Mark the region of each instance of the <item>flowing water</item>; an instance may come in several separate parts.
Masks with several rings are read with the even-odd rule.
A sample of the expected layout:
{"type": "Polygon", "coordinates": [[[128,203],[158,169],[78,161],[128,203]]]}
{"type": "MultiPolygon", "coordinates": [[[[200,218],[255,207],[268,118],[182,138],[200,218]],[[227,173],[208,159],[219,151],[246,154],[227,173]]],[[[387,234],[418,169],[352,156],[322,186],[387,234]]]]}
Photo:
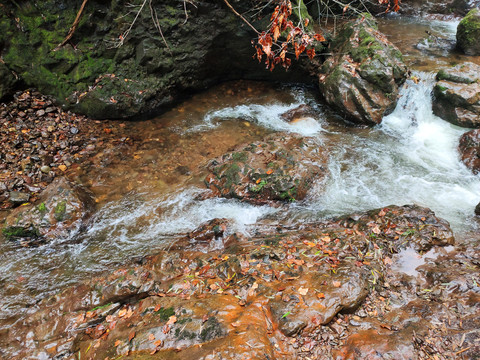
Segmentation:
{"type": "Polygon", "coordinates": [[[98,211],[91,220],[87,231],[66,242],[53,243],[35,248],[22,248],[3,241],[0,248],[0,319],[22,311],[46,295],[114,266],[167,247],[172,239],[194,229],[203,222],[219,217],[232,219],[238,231],[248,233],[256,222],[264,221],[294,225],[348,213],[391,205],[417,204],[431,208],[438,215],[448,220],[459,238],[478,229],[472,210],[480,200],[480,177],[474,175],[460,162],[457,147],[459,137],[467,130],[452,125],[432,115],[430,95],[436,70],[444,64],[458,61],[461,56],[444,46],[454,37],[455,22],[431,22],[391,19],[382,21],[381,28],[400,46],[415,70],[413,74],[420,82],[407,81],[396,109],[379,126],[367,129],[347,126],[334,114],[320,104],[314,89],[292,85],[279,86],[243,81],[221,85],[193,98],[159,117],[148,121],[124,124],[138,139],[136,147],[118,152],[107,150],[97,156],[94,165],[79,170],[74,176],[92,191],[96,197],[98,211]],[[209,160],[242,143],[258,140],[275,131],[284,131],[317,138],[331,156],[328,166],[330,175],[324,183],[315,184],[304,201],[279,208],[249,205],[232,199],[212,199],[202,200],[204,169],[209,160]],[[308,104],[315,109],[317,115],[293,125],[281,119],[281,114],[302,104],[308,104]],[[425,30],[443,35],[444,41],[440,47],[425,40],[425,30]],[[413,31],[397,31],[403,27],[413,31]]]}

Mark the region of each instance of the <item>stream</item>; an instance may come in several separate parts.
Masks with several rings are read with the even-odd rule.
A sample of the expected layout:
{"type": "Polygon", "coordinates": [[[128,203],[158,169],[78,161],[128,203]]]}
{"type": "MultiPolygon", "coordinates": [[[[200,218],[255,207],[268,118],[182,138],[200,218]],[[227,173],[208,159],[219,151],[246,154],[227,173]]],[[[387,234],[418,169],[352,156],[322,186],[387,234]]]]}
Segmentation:
{"type": "MultiPolygon", "coordinates": [[[[55,242],[35,248],[26,248],[4,241],[0,242],[0,319],[6,319],[23,312],[45,296],[113,267],[168,247],[170,240],[194,229],[203,222],[219,217],[232,219],[237,230],[248,234],[258,222],[279,223],[293,225],[390,205],[416,204],[430,208],[439,216],[449,221],[458,239],[468,239],[468,234],[479,230],[473,211],[480,200],[480,177],[474,175],[460,162],[457,147],[460,136],[468,130],[450,124],[433,115],[430,95],[437,70],[447,64],[464,61],[465,57],[452,50],[457,22],[432,21],[394,17],[380,21],[380,27],[401,50],[419,82],[408,80],[395,111],[384,119],[382,124],[373,128],[348,127],[333,112],[322,105],[314,88],[297,85],[278,85],[243,81],[223,84],[195,96],[159,117],[147,121],[126,123],[127,130],[141,140],[133,148],[117,154],[108,149],[96,156],[96,165],[80,169],[73,175],[95,194],[98,210],[91,220],[87,231],[67,241],[55,242]],[[201,199],[206,163],[237,145],[262,139],[266,135],[277,131],[292,132],[317,138],[331,155],[326,183],[315,184],[304,201],[277,208],[252,205],[229,199],[201,199]],[[302,104],[307,104],[314,108],[317,116],[292,124],[281,119],[281,114],[302,104]],[[433,34],[428,41],[426,30],[433,34]]],[[[479,59],[469,57],[469,61],[480,63],[479,59]]]]}

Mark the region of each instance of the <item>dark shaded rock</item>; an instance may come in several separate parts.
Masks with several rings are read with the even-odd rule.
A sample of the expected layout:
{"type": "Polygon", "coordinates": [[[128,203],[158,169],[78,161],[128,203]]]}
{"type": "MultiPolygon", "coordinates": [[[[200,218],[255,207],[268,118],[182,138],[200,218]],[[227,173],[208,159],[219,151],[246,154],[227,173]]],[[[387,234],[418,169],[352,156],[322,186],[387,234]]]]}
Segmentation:
{"type": "Polygon", "coordinates": [[[17,82],[17,80],[10,70],[7,67],[0,59],[0,100],[11,94],[17,82]]]}
{"type": "Polygon", "coordinates": [[[480,127],[480,66],[472,63],[466,63],[439,71],[437,75],[437,82],[433,90],[434,97],[433,104],[433,110],[434,114],[449,122],[459,126],[473,128],[480,127]]]}
{"type": "Polygon", "coordinates": [[[457,28],[457,44],[458,48],[468,55],[480,55],[480,10],[476,8],[470,11],[462,20],[459,24],[457,28]]]}
{"type": "Polygon", "coordinates": [[[476,206],[475,210],[475,214],[478,216],[480,216],[480,203],[476,206]]]}
{"type": "Polygon", "coordinates": [[[288,201],[303,200],[314,180],[326,177],[326,168],[327,154],[315,140],[310,138],[304,138],[291,134],[280,133],[268,137],[264,140],[247,145],[243,145],[217,159],[210,162],[208,169],[211,173],[205,178],[205,184],[212,190],[214,195],[230,198],[236,198],[259,204],[274,201],[288,201]]]}
{"type": "Polygon", "coordinates": [[[34,204],[19,207],[11,212],[6,219],[2,232],[7,239],[28,238],[34,238],[38,237],[47,240],[52,240],[58,238],[64,238],[74,233],[79,231],[84,224],[84,221],[91,211],[93,206],[93,199],[81,188],[68,182],[65,178],[57,178],[53,183],[48,186],[42,194],[39,200],[34,204]]]}
{"type": "Polygon", "coordinates": [[[459,151],[463,162],[474,174],[478,174],[480,171],[480,129],[476,129],[465,133],[461,136],[459,144],[459,151]]]}
{"type": "MultiPolygon", "coordinates": [[[[476,0],[431,0],[427,1],[423,0],[410,0],[400,2],[400,8],[399,13],[404,15],[423,16],[433,15],[458,16],[463,16],[468,13],[468,11],[475,7],[480,5],[480,1],[476,0]]],[[[366,0],[364,3],[371,12],[381,15],[385,12],[386,6],[379,5],[379,0],[366,0]]]]}
{"type": "Polygon", "coordinates": [[[396,105],[400,87],[405,82],[409,70],[403,61],[401,52],[379,32],[373,19],[364,17],[355,21],[347,23],[332,42],[329,50],[333,55],[326,59],[320,70],[319,79],[319,86],[322,94],[326,101],[350,120],[357,123],[372,125],[380,123],[383,117],[393,110],[396,105]]]}

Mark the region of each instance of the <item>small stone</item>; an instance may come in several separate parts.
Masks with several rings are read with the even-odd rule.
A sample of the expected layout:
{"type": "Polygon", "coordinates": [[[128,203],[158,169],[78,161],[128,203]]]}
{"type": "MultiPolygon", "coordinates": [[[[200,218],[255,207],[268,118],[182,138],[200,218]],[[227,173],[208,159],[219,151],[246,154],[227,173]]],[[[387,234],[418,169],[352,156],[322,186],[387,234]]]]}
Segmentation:
{"type": "Polygon", "coordinates": [[[93,151],[95,149],[95,145],[91,144],[89,145],[87,145],[85,149],[85,150],[89,151],[93,151]]]}
{"type": "Polygon", "coordinates": [[[55,107],[47,107],[45,110],[46,113],[50,113],[55,111],[56,110],[55,107]]]}
{"type": "Polygon", "coordinates": [[[62,164],[63,165],[59,165],[58,167],[61,171],[65,172],[67,170],[67,166],[66,166],[62,164]]]}
{"type": "Polygon", "coordinates": [[[77,134],[78,132],[78,128],[74,127],[72,127],[71,126],[70,131],[72,134],[77,134]]]}
{"type": "Polygon", "coordinates": [[[17,191],[13,191],[9,193],[9,199],[12,203],[16,204],[20,204],[28,202],[30,198],[30,195],[27,193],[17,191]]]}
{"type": "Polygon", "coordinates": [[[42,108],[40,111],[39,109],[36,113],[37,116],[41,116],[45,115],[45,112],[42,108]]]}
{"type": "Polygon", "coordinates": [[[50,172],[51,170],[51,168],[49,166],[45,165],[40,168],[41,172],[46,173],[46,174],[50,172]]]}

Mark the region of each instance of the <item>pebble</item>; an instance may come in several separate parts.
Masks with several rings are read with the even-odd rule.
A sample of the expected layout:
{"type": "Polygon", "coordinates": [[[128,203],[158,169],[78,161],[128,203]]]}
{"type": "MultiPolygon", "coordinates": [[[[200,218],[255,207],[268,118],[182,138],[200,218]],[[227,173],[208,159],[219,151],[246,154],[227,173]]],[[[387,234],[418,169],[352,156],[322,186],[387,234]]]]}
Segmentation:
{"type": "Polygon", "coordinates": [[[41,167],[40,170],[44,173],[49,173],[51,170],[52,169],[48,166],[45,165],[41,167]]]}
{"type": "Polygon", "coordinates": [[[19,204],[25,203],[29,201],[30,197],[31,196],[27,193],[16,191],[11,191],[9,194],[9,199],[12,203],[19,204]]]}

